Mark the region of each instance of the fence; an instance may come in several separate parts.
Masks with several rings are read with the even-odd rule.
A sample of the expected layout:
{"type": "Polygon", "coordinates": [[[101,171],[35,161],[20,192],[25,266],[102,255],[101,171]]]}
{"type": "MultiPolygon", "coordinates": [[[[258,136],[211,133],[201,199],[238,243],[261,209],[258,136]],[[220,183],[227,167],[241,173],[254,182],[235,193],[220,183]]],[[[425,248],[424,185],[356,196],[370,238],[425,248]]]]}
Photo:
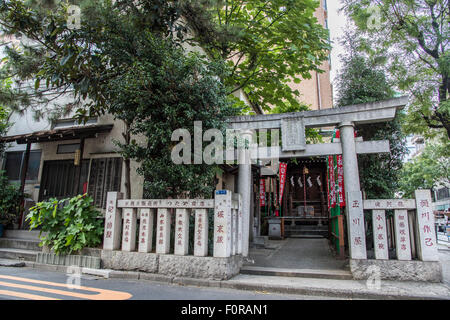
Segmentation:
{"type": "Polygon", "coordinates": [[[372,210],[372,222],[375,259],[389,259],[389,247],[395,247],[397,260],[411,260],[415,256],[422,261],[439,261],[437,247],[434,218],[430,190],[415,190],[415,199],[399,199],[367,200],[363,200],[364,210],[372,210]],[[394,215],[392,220],[386,219],[385,210],[394,210],[394,215]]]}
{"type": "Polygon", "coordinates": [[[242,254],[243,234],[243,221],[241,196],[228,190],[216,190],[214,199],[144,199],[140,200],[122,199],[122,194],[117,192],[108,192],[107,199],[103,248],[107,250],[136,251],[146,253],[152,252],[154,246],[157,254],[172,254],[184,256],[188,255],[189,239],[189,220],[190,215],[195,216],[194,223],[194,246],[193,255],[201,257],[208,256],[208,209],[214,209],[213,257],[227,257],[242,254]],[[172,225],[175,229],[172,240],[171,233],[172,225]],[[156,241],[153,245],[153,235],[156,231],[156,241]],[[171,243],[174,243],[174,249],[171,253],[171,243]],[[156,221],[156,230],[153,229],[156,221]],[[139,231],[137,229],[139,219],[139,231]]]}

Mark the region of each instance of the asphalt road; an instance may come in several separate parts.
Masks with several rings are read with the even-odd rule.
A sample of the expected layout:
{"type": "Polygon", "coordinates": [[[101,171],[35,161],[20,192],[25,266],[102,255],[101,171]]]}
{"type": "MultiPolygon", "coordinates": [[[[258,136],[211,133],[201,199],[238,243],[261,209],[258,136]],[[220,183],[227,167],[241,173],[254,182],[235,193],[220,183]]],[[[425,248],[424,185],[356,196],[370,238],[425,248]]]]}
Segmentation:
{"type": "Polygon", "coordinates": [[[209,288],[166,284],[142,280],[110,279],[86,275],[79,277],[69,274],[45,271],[26,267],[19,268],[7,267],[0,267],[0,299],[5,300],[51,300],[55,299],[62,300],[309,300],[328,299],[324,297],[283,294],[274,294],[265,292],[249,291],[221,288],[209,288]]]}

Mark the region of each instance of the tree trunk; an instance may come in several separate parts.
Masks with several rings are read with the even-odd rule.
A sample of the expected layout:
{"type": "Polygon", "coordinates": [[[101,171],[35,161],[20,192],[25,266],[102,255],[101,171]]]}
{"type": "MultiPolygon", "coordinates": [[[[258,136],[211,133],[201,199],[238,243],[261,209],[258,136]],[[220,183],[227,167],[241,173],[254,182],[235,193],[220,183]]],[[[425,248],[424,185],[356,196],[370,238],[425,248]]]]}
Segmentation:
{"type": "MultiPolygon", "coordinates": [[[[130,199],[131,197],[131,172],[130,159],[124,157],[125,171],[125,199],[130,199]]],[[[128,123],[124,122],[125,126],[125,129],[123,135],[125,141],[125,145],[128,146],[130,145],[131,137],[128,123]]]]}
{"type": "MultiPolygon", "coordinates": [[[[450,89],[448,84],[449,80],[448,76],[443,76],[443,80],[440,86],[439,91],[439,102],[440,104],[444,103],[447,99],[447,94],[449,90],[450,89]]],[[[447,136],[450,140],[450,120],[448,119],[446,111],[442,112],[444,113],[438,112],[436,112],[437,117],[439,118],[447,133],[447,136]]]]}

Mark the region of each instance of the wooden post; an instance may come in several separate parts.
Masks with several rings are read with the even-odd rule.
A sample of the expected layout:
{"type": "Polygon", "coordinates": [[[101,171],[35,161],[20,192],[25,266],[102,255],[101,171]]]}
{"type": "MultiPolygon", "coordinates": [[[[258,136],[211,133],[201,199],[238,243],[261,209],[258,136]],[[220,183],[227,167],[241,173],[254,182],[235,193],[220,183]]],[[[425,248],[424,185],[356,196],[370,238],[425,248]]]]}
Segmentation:
{"type": "Polygon", "coordinates": [[[79,189],[81,176],[82,164],[84,149],[85,138],[83,136],[80,140],[80,154],[79,163],[74,165],[77,166],[76,171],[75,178],[75,182],[73,196],[77,195],[79,189]]]}
{"type": "Polygon", "coordinates": [[[344,229],[343,216],[341,215],[338,216],[338,223],[339,241],[339,255],[341,259],[344,259],[345,257],[345,252],[344,233],[344,229]]]}
{"type": "Polygon", "coordinates": [[[28,168],[30,152],[31,148],[31,142],[28,142],[27,145],[24,159],[22,163],[21,172],[21,180],[20,191],[21,195],[20,202],[20,213],[19,226],[19,230],[22,226],[22,223],[24,211],[24,201],[25,199],[24,192],[26,180],[26,176],[28,168]]]}

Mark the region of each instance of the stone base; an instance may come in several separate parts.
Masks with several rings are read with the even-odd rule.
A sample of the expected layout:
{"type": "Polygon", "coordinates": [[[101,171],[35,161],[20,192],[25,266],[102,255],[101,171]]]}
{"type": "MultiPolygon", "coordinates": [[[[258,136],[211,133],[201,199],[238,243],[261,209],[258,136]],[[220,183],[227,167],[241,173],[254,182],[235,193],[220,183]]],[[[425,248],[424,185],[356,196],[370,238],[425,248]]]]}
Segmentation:
{"type": "Polygon", "coordinates": [[[349,259],[350,269],[354,279],[359,280],[364,280],[372,276],[371,279],[375,279],[378,273],[381,280],[413,281],[442,282],[442,268],[440,262],[421,261],[413,260],[409,261],[393,260],[374,260],[370,259],[366,260],[354,259],[349,259]]]}
{"type": "Polygon", "coordinates": [[[158,254],[147,253],[131,252],[111,250],[102,250],[101,257],[103,268],[116,270],[139,271],[154,273],[158,272],[158,254]]]}
{"type": "Polygon", "coordinates": [[[42,264],[60,265],[71,266],[87,267],[88,268],[99,269],[101,265],[101,261],[99,257],[97,257],[86,255],[57,255],[53,253],[47,253],[39,252],[36,257],[36,262],[42,264]]]}
{"type": "Polygon", "coordinates": [[[179,277],[198,278],[218,280],[223,280],[228,279],[239,273],[243,260],[241,256],[234,256],[227,258],[201,257],[191,256],[168,255],[162,254],[133,252],[102,250],[101,257],[103,268],[116,270],[137,271],[141,271],[179,277]]]}

